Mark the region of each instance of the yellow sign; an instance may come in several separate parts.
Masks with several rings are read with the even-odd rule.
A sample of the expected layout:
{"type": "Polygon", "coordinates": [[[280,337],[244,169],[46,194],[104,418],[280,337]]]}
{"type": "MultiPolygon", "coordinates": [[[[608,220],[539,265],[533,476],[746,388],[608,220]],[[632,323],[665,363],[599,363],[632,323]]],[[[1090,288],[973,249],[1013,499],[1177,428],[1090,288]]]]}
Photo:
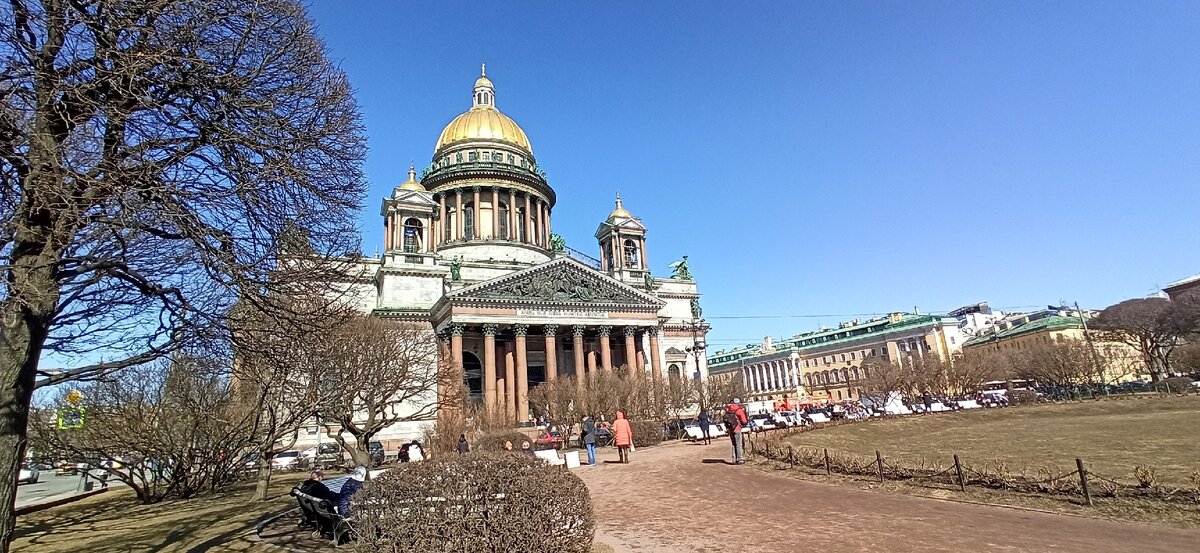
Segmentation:
{"type": "Polygon", "coordinates": [[[83,401],[83,397],[82,393],[77,390],[72,390],[66,394],[66,400],[69,404],[73,405],[77,405],[83,401]]]}

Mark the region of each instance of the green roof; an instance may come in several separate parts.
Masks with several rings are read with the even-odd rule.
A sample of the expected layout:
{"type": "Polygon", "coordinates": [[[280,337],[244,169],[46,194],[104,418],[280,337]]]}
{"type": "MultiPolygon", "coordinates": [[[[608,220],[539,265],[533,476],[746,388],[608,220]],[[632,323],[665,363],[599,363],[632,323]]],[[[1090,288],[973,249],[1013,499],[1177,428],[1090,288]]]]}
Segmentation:
{"type": "Polygon", "coordinates": [[[958,327],[958,322],[956,318],[937,315],[921,315],[904,313],[898,322],[891,322],[888,317],[883,317],[855,325],[800,334],[776,343],[774,352],[764,353],[758,352],[759,344],[749,344],[743,347],[710,355],[708,361],[710,369],[714,367],[764,355],[775,355],[781,352],[795,351],[803,354],[807,350],[847,343],[875,334],[893,332],[940,324],[958,327]]]}
{"type": "Polygon", "coordinates": [[[968,347],[1015,337],[1028,334],[1045,331],[1059,330],[1071,328],[1082,328],[1083,324],[1080,318],[1075,316],[1065,316],[1056,314],[1043,317],[996,332],[978,335],[963,343],[963,347],[968,347]]]}

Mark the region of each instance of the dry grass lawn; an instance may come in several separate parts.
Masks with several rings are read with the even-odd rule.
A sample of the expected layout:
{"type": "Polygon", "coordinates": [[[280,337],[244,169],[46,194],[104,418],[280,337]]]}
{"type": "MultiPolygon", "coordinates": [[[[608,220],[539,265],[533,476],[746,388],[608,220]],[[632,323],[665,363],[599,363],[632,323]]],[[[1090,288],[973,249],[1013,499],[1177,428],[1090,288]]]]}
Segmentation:
{"type": "Polygon", "coordinates": [[[914,461],[922,458],[948,465],[954,452],[959,454],[964,464],[976,466],[1000,460],[1012,472],[1045,468],[1064,473],[1075,469],[1075,457],[1083,458],[1090,472],[1132,484],[1134,467],[1143,464],[1156,469],[1159,483],[1166,486],[1192,486],[1191,475],[1200,468],[1200,396],[1179,397],[1141,397],[990,410],[986,409],[849,424],[796,435],[788,440],[797,445],[828,448],[872,457],[877,449],[886,457],[914,461]]]}
{"type": "Polygon", "coordinates": [[[206,551],[248,551],[265,550],[252,539],[254,527],[265,517],[285,510],[296,503],[286,492],[306,475],[297,473],[276,476],[272,482],[273,497],[266,502],[250,503],[254,482],[239,485],[220,496],[168,502],[152,505],[141,505],[130,490],[110,491],[72,503],[19,517],[11,551],[37,553],[77,553],[84,551],[195,553],[206,551]]]}

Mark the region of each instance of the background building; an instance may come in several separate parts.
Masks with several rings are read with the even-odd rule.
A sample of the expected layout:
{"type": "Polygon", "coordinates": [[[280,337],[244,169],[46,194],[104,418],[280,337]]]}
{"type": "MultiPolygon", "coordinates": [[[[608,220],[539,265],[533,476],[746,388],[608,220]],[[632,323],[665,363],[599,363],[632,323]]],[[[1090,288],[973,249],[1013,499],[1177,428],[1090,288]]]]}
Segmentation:
{"type": "Polygon", "coordinates": [[[963,341],[958,319],[947,316],[897,312],[886,316],[862,322],[855,320],[839,324],[837,329],[821,329],[776,342],[766,337],[761,344],[753,344],[727,351],[716,351],[708,359],[710,375],[740,376],[746,384],[750,399],[774,399],[785,396],[792,398],[809,396],[834,401],[858,397],[857,383],[868,376],[871,363],[895,363],[907,357],[921,358],[931,354],[946,360],[961,349],[963,341]]]}

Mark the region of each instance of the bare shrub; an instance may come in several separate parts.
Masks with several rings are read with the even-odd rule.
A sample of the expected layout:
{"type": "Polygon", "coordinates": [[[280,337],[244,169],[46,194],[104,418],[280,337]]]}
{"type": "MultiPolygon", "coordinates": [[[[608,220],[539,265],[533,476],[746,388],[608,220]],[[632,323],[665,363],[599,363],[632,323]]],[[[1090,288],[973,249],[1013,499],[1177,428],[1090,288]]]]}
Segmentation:
{"type": "Polygon", "coordinates": [[[522,441],[526,440],[533,441],[527,435],[514,431],[501,431],[503,432],[488,433],[481,436],[474,445],[475,450],[483,452],[500,452],[504,451],[504,442],[512,442],[514,449],[520,448],[522,441]]]}
{"type": "Polygon", "coordinates": [[[589,494],[582,481],[572,473],[519,455],[479,454],[403,465],[369,482],[355,498],[355,528],[359,539],[354,545],[355,552],[382,552],[519,551],[533,553],[590,552],[595,525],[589,494]]]}
{"type": "Polygon", "coordinates": [[[660,444],[665,438],[665,434],[662,427],[659,423],[652,421],[645,421],[639,420],[630,422],[635,447],[647,447],[660,444]]]}
{"type": "Polygon", "coordinates": [[[1013,390],[1007,394],[1010,405],[1029,405],[1037,403],[1038,399],[1037,393],[1031,390],[1013,390]]]}
{"type": "Polygon", "coordinates": [[[1159,381],[1152,386],[1152,390],[1163,393],[1185,394],[1193,389],[1192,380],[1186,377],[1172,377],[1159,381]]]}
{"type": "Polygon", "coordinates": [[[1134,467],[1133,473],[1139,488],[1147,489],[1154,487],[1157,483],[1157,469],[1144,464],[1139,464],[1134,467]]]}

